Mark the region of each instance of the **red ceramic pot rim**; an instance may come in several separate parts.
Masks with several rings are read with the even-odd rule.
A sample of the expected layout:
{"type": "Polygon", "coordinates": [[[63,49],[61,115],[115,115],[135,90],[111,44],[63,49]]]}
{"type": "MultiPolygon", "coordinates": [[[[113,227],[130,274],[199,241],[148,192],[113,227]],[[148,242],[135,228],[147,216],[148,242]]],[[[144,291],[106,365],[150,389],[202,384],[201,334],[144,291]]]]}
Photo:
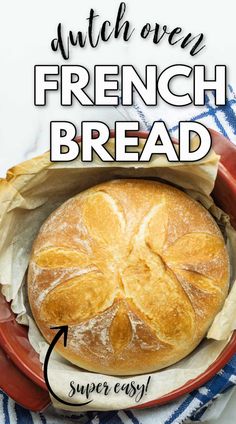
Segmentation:
{"type": "MultiPolygon", "coordinates": [[[[19,369],[29,378],[42,388],[47,389],[43,378],[42,367],[36,354],[29,342],[26,329],[22,330],[22,326],[16,323],[14,315],[5,322],[0,322],[0,345],[19,369]],[[25,347],[25,352],[16,344],[17,337],[21,338],[25,347]],[[34,360],[34,365],[32,368],[31,355],[34,360]]],[[[236,147],[225,138],[214,130],[210,130],[212,137],[214,150],[221,155],[221,160],[218,171],[216,183],[216,190],[215,195],[220,202],[220,206],[230,215],[236,226],[236,168],[234,164],[236,163],[236,147]],[[227,192],[226,197],[221,189],[224,186],[227,192]]],[[[236,352],[236,332],[234,332],[228,344],[217,358],[207,370],[197,377],[175,390],[155,400],[136,406],[136,408],[152,407],[172,401],[183,395],[192,391],[203,385],[225,366],[227,363],[236,352]]],[[[143,131],[128,131],[129,136],[137,136],[141,138],[147,138],[149,132],[143,131]]],[[[11,309],[5,298],[1,302],[0,307],[11,309]]],[[[114,137],[115,132],[112,129],[109,136],[114,137]]],[[[78,137],[76,141],[80,142],[82,138],[78,137]]],[[[4,313],[8,314],[7,309],[4,313]]]]}

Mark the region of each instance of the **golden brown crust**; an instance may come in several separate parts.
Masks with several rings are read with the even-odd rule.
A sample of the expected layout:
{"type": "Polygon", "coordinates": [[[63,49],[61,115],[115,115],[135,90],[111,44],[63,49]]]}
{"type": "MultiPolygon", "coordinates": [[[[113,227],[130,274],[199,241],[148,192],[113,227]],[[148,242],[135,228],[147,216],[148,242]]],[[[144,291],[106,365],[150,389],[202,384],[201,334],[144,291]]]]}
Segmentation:
{"type": "Polygon", "coordinates": [[[65,349],[60,341],[56,347],[61,354],[74,363],[89,370],[108,374],[127,375],[150,372],[175,363],[193,350],[203,338],[213,319],[222,306],[228,290],[229,266],[225,244],[219,229],[210,214],[199,204],[182,192],[170,186],[152,181],[138,180],[117,180],[98,185],[72,198],[51,214],[42,227],[34,244],[28,274],[28,292],[33,315],[44,337],[50,342],[53,336],[50,326],[69,324],[68,344],[65,349]]]}

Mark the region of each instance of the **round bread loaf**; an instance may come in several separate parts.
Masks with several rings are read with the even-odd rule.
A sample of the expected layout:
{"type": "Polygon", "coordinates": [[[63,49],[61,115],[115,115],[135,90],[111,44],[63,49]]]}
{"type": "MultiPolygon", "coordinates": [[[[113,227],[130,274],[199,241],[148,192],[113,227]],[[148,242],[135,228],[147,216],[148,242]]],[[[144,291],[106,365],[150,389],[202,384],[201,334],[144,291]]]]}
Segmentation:
{"type": "Polygon", "coordinates": [[[203,338],[218,311],[222,308],[228,290],[229,264],[225,243],[218,227],[209,213],[197,202],[179,190],[158,182],[142,180],[115,180],[92,187],[67,201],[51,214],[42,227],[34,244],[28,272],[28,294],[33,315],[38,326],[47,341],[51,341],[56,333],[49,327],[65,325],[69,326],[67,347],[63,347],[63,340],[58,341],[56,348],[65,358],[83,368],[100,373],[119,375],[129,375],[149,372],[160,369],[176,362],[191,352],[203,338]]]}

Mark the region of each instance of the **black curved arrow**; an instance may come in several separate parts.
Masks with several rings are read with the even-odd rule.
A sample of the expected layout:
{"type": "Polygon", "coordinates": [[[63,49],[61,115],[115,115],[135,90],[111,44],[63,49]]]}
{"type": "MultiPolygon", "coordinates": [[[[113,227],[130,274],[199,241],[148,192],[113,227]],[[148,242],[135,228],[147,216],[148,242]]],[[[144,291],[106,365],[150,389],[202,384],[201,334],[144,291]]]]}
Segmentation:
{"type": "Polygon", "coordinates": [[[73,406],[81,406],[89,404],[92,400],[82,403],[73,403],[67,402],[63,400],[55,394],[50,385],[48,377],[48,365],[50,357],[51,354],[54,348],[54,347],[62,335],[64,336],[64,347],[66,347],[67,343],[68,330],[68,326],[60,326],[58,327],[51,327],[51,329],[58,330],[59,330],[52,341],[48,349],[47,353],[45,357],[44,366],[44,376],[45,382],[49,391],[54,398],[58,401],[66,405],[73,406]]]}

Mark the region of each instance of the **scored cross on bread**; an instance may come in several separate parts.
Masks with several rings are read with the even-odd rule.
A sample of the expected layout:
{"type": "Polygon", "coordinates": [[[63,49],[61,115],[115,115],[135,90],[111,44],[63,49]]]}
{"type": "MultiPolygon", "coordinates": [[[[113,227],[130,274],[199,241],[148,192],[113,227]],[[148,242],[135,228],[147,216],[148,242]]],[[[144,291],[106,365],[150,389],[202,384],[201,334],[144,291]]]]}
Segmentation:
{"type": "Polygon", "coordinates": [[[216,314],[221,308],[227,293],[229,274],[228,258],[223,238],[214,220],[202,206],[180,191],[167,185],[151,181],[137,180],[117,180],[98,185],[76,196],[65,203],[50,216],[41,229],[34,245],[29,268],[28,281],[29,298],[33,314],[38,325],[47,340],[52,340],[50,325],[69,325],[68,344],[66,348],[59,342],[57,348],[60,353],[74,363],[89,370],[111,374],[134,374],[153,371],[174,363],[192,351],[204,336],[216,314]]]}

